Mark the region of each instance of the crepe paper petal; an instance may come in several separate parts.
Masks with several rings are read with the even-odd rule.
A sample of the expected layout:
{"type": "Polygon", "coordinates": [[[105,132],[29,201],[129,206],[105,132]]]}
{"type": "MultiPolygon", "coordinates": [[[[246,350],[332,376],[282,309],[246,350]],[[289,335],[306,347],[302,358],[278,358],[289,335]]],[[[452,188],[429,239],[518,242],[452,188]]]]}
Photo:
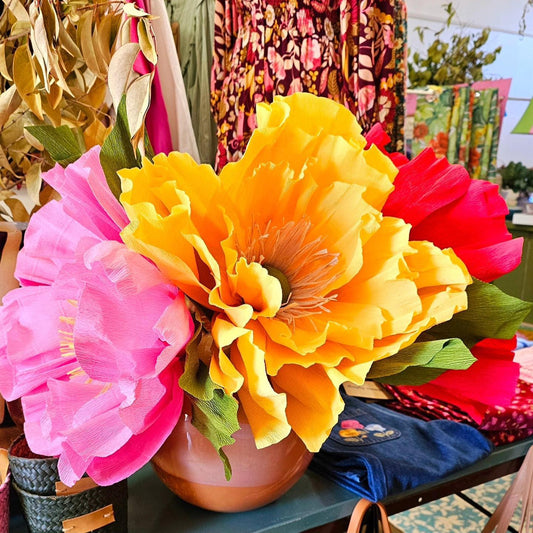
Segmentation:
{"type": "Polygon", "coordinates": [[[467,288],[469,306],[467,310],[455,316],[448,322],[434,327],[431,331],[431,335],[442,338],[455,337],[461,338],[467,346],[471,347],[484,338],[505,339],[512,339],[516,331],[533,307],[533,303],[526,302],[506,294],[494,285],[474,279],[474,283],[467,288]]]}
{"type": "Polygon", "coordinates": [[[388,155],[393,163],[398,167],[409,162],[409,159],[404,154],[397,152],[390,153],[385,148],[391,141],[391,139],[381,124],[377,123],[365,134],[365,138],[369,146],[371,145],[375,145],[384,153],[388,155]]]}
{"type": "Polygon", "coordinates": [[[395,384],[401,384],[406,385],[414,383],[401,383],[396,380],[398,374],[411,367],[418,367],[438,369],[443,372],[447,369],[461,369],[466,368],[473,364],[476,360],[466,346],[458,339],[444,339],[433,341],[417,342],[399,352],[393,357],[387,360],[376,361],[372,366],[368,377],[371,379],[378,379],[382,378],[383,382],[390,383],[384,378],[391,377],[395,378],[395,384]]]}
{"type": "Polygon", "coordinates": [[[472,275],[483,281],[491,282],[512,271],[520,264],[522,256],[523,246],[523,238],[513,238],[513,239],[481,248],[461,248],[457,249],[457,254],[469,267],[472,275]]]}
{"type": "MultiPolygon", "coordinates": [[[[95,273],[94,277],[86,281],[79,298],[78,309],[74,331],[77,358],[81,366],[90,378],[105,382],[125,378],[134,380],[155,375],[157,359],[168,344],[162,339],[158,330],[154,327],[169,308],[178,308],[178,317],[184,321],[175,322],[173,328],[177,333],[173,335],[174,352],[166,355],[168,363],[183,348],[193,332],[193,325],[189,313],[184,314],[185,304],[182,299],[176,300],[179,291],[167,282],[156,268],[139,255],[114,242],[103,242],[85,255],[85,266],[95,273]],[[124,328],[125,324],[136,324],[136,334],[132,336],[130,328],[124,328]]],[[[159,371],[165,370],[160,364],[159,371]]]]}
{"type": "Polygon", "coordinates": [[[57,456],[61,479],[70,486],[87,471],[100,485],[112,484],[128,476],[148,462],[172,430],[181,414],[183,394],[178,381],[184,369],[179,357],[193,332],[193,323],[183,295],[150,261],[125,247],[119,234],[127,221],[125,212],[108,188],[98,158],[97,146],[67,168],[56,167],[44,176],[62,195],[61,200],[48,203],[31,220],[17,270],[22,287],[7,294],[0,312],[6,326],[0,333],[0,389],[6,398],[21,398],[25,416],[25,432],[30,448],[37,454],[57,456]]]}
{"type": "MultiPolygon", "coordinates": [[[[476,278],[489,282],[515,269],[521,261],[523,239],[513,239],[506,226],[505,219],[508,209],[495,184],[480,180],[471,180],[466,170],[461,165],[450,165],[445,158],[437,159],[432,149],[427,149],[408,163],[396,154],[387,154],[400,169],[394,183],[395,190],[388,198],[383,210],[384,215],[399,217],[413,225],[412,239],[428,240],[442,248],[451,247],[467,266],[470,273],[476,278]]],[[[387,138],[376,126],[366,137],[369,144],[373,143],[383,151],[387,138]]]]}
{"type": "Polygon", "coordinates": [[[318,452],[338,418],[344,407],[344,403],[339,392],[339,383],[332,379],[321,365],[314,365],[308,368],[304,368],[294,365],[285,365],[272,380],[274,387],[287,395],[287,418],[292,428],[311,452],[318,452]]]}
{"type": "Polygon", "coordinates": [[[468,370],[459,372],[455,371],[448,371],[432,382],[432,394],[452,394],[463,398],[463,405],[470,400],[475,401],[477,413],[477,405],[481,403],[487,406],[506,406],[513,399],[520,370],[520,365],[514,361],[514,349],[516,345],[516,338],[507,340],[493,339],[484,340],[472,347],[472,352],[477,360],[468,370]]]}
{"type": "Polygon", "coordinates": [[[466,169],[458,165],[451,165],[443,158],[438,160],[431,149],[426,149],[409,163],[400,167],[398,175],[395,180],[395,190],[388,198],[383,210],[384,214],[401,218],[415,227],[430,215],[466,194],[468,190],[471,179],[466,169]]]}
{"type": "MultiPolygon", "coordinates": [[[[186,347],[186,353],[184,373],[180,380],[181,387],[192,396],[198,399],[205,400],[210,400],[213,396],[213,392],[218,385],[209,377],[213,371],[213,360],[204,362],[204,360],[209,358],[209,354],[216,349],[212,335],[203,329],[201,323],[197,328],[191,340],[186,347]]],[[[238,372],[230,362],[231,369],[227,372],[241,385],[244,379],[238,372]]],[[[237,328],[233,328],[237,334],[245,334],[244,330],[239,331],[237,328]]]]}
{"type": "Polygon", "coordinates": [[[425,393],[430,397],[440,399],[448,403],[456,406],[469,415],[477,424],[481,423],[487,410],[487,405],[474,399],[462,396],[460,393],[449,391],[440,387],[433,387],[431,383],[427,383],[429,384],[423,385],[425,393]]]}
{"type": "Polygon", "coordinates": [[[94,147],[78,161],[64,169],[58,165],[43,175],[44,179],[58,191],[62,196],[60,203],[64,212],[83,226],[89,232],[104,239],[118,240],[118,233],[120,229],[98,202],[90,186],[89,178],[94,172],[93,179],[97,181],[100,168],[98,161],[98,147],[94,147]],[[78,189],[72,187],[77,185],[78,189]]]}
{"type": "Polygon", "coordinates": [[[509,339],[498,339],[486,338],[479,342],[471,348],[472,354],[477,358],[503,360],[511,361],[515,360],[515,351],[517,347],[517,335],[515,335],[509,339]]]}
{"type": "Polygon", "coordinates": [[[478,359],[468,369],[459,371],[451,370],[445,372],[431,382],[421,386],[410,389],[403,387],[402,390],[413,390],[452,404],[467,412],[479,423],[487,410],[496,406],[507,406],[513,399],[520,370],[520,365],[513,361],[516,344],[516,336],[511,339],[485,339],[471,348],[471,352],[478,359]]]}
{"type": "Polygon", "coordinates": [[[107,187],[104,175],[99,162],[99,147],[94,147],[72,164],[64,169],[58,165],[43,175],[43,179],[52,185],[62,196],[61,201],[53,201],[45,205],[32,217],[25,234],[24,245],[18,257],[16,275],[22,285],[51,284],[57,276],[62,265],[76,260],[78,246],[84,242],[96,243],[105,240],[121,241],[120,231],[127,221],[124,210],[113,196],[107,187]]]}
{"type": "MultiPolygon", "coordinates": [[[[383,214],[400,217],[413,226],[412,239],[428,240],[442,248],[451,247],[464,262],[473,276],[484,281],[489,282],[515,269],[521,261],[523,239],[513,239],[507,229],[505,219],[508,209],[495,184],[480,180],[471,180],[463,167],[449,164],[445,158],[440,159],[428,148],[408,163],[400,154],[387,154],[399,168],[399,173],[395,181],[395,190],[389,197],[384,207],[383,214]]],[[[365,136],[369,145],[375,145],[385,153],[385,146],[390,140],[381,127],[377,125],[365,136]]]]}
{"type": "Polygon", "coordinates": [[[286,396],[274,390],[266,372],[264,351],[257,345],[252,332],[240,337],[232,347],[231,358],[237,369],[245,379],[243,386],[239,392],[239,401],[246,415],[255,438],[256,446],[260,449],[283,440],[290,433],[291,427],[288,423],[285,411],[287,404],[286,396]]]}
{"type": "Polygon", "coordinates": [[[122,170],[122,201],[131,222],[120,234],[127,246],[147,257],[193,301],[209,310],[209,326],[190,343],[182,385],[192,396],[202,400],[216,387],[239,398],[259,447],[279,441],[293,428],[314,450],[329,433],[342,404],[337,389],[344,379],[361,382],[372,361],[388,357],[414,342],[422,332],[467,307],[465,287],[472,281],[465,266],[450,250],[444,251],[429,243],[414,243],[409,235],[410,226],[399,218],[383,217],[381,210],[392,190],[398,168],[375,146],[365,150],[366,142],[353,115],[341,105],[303,92],[258,107],[258,125],[241,160],[225,166],[219,175],[183,154],[159,155],[141,167],[122,170]],[[308,388],[296,381],[308,375],[317,388],[307,401],[308,388]],[[329,411],[316,408],[322,394],[329,411]],[[313,412],[311,425],[303,427],[313,412]]]}
{"type": "Polygon", "coordinates": [[[79,366],[73,354],[60,350],[58,332],[65,326],[60,317],[69,315],[71,304],[56,300],[56,292],[47,287],[22,287],[9,292],[4,299],[4,304],[0,309],[0,317],[4,326],[0,334],[0,392],[7,401],[12,401],[45,384],[48,377],[57,378],[68,374],[79,366]]]}
{"type": "Polygon", "coordinates": [[[511,239],[511,235],[507,230],[504,222],[508,209],[503,198],[498,194],[498,185],[480,180],[470,180],[467,193],[444,206],[438,211],[430,212],[413,230],[414,238],[420,238],[421,235],[425,235],[427,239],[441,246],[443,242],[453,241],[455,248],[483,247],[511,239]],[[443,218],[448,221],[450,231],[454,232],[453,239],[444,229],[441,222],[443,218]]]}
{"type": "Polygon", "coordinates": [[[11,326],[0,345],[0,367],[7,370],[0,380],[1,392],[22,395],[26,419],[26,435],[31,449],[44,455],[58,455],[60,475],[65,483],[72,484],[86,471],[94,472],[94,480],[101,484],[110,484],[132,473],[146,463],[162,444],[176,423],[181,411],[183,392],[179,386],[182,369],[178,356],[192,334],[193,325],[182,294],[164,278],[152,263],[115,241],[102,241],[85,250],[76,262],[65,263],[52,286],[24,287],[7,294],[6,303],[0,313],[9,313],[11,326]],[[137,445],[131,448],[132,439],[137,445]]]}
{"type": "Polygon", "coordinates": [[[443,374],[431,384],[449,391],[453,394],[455,392],[484,404],[506,406],[513,399],[517,380],[519,376],[520,366],[516,363],[511,361],[478,359],[467,372],[450,371],[443,374]],[[488,382],[491,386],[487,387],[488,382]]]}
{"type": "Polygon", "coordinates": [[[108,457],[96,457],[87,468],[88,475],[100,485],[110,485],[128,477],[147,464],[173,430],[181,414],[183,405],[183,391],[179,385],[178,381],[182,371],[182,362],[178,359],[174,359],[167,372],[160,374],[161,381],[166,391],[164,398],[158,404],[158,415],[151,424],[147,426],[143,432],[133,435],[124,446],[108,457]]]}

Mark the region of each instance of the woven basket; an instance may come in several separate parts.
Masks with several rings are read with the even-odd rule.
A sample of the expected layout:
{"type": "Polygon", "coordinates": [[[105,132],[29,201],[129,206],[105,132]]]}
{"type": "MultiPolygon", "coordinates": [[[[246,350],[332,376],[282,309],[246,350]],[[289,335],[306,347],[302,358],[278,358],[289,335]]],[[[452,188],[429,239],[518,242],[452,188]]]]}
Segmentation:
{"type": "Polygon", "coordinates": [[[57,467],[57,458],[39,456],[31,452],[28,446],[24,435],[20,435],[12,444],[9,449],[9,462],[13,481],[20,489],[34,494],[43,495],[55,495],[55,483],[60,480],[57,467]]]}
{"type": "Polygon", "coordinates": [[[10,477],[10,473],[8,473],[4,483],[0,485],[0,533],[8,533],[9,527],[9,499],[10,477]]]}
{"type": "Polygon", "coordinates": [[[19,497],[28,528],[30,533],[63,533],[63,520],[79,517],[98,510],[112,504],[115,520],[114,522],[93,531],[109,533],[127,533],[127,481],[125,480],[114,485],[105,487],[97,487],[78,494],[67,496],[44,496],[30,493],[22,489],[13,482],[13,486],[19,497]]]}
{"type": "Polygon", "coordinates": [[[76,494],[56,496],[56,482],[60,482],[57,465],[57,458],[40,456],[35,454],[29,449],[25,437],[22,435],[14,441],[9,450],[9,457],[13,488],[17,494],[30,533],[63,533],[63,521],[68,519],[77,518],[100,510],[110,505],[113,505],[114,522],[94,530],[109,533],[127,533],[127,482],[123,481],[111,486],[97,486],[76,494]]]}

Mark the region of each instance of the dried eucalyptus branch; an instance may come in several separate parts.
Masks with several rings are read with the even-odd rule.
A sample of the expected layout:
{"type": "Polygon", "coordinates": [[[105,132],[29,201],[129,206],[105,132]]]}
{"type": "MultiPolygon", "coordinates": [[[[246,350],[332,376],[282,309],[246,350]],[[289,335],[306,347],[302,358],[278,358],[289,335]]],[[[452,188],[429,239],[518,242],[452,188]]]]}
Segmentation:
{"type": "MultiPolygon", "coordinates": [[[[77,131],[85,150],[103,142],[113,124],[115,113],[109,85],[111,79],[125,93],[137,77],[133,68],[133,60],[123,63],[112,60],[116,54],[131,42],[131,25],[135,23],[143,39],[142,46],[137,45],[136,57],[139,51],[154,63],[155,49],[149,24],[150,16],[124,0],[37,0],[2,0],[0,19],[0,186],[5,193],[25,184],[35,204],[40,205],[41,173],[51,167],[53,163],[37,140],[25,130],[27,126],[44,125],[58,126],[65,125],[77,131]]],[[[140,129],[144,123],[136,117],[147,111],[143,109],[133,109],[140,129]]],[[[145,90],[150,92],[150,84],[144,84],[145,90]]],[[[0,210],[0,218],[6,214],[0,210]]]]}

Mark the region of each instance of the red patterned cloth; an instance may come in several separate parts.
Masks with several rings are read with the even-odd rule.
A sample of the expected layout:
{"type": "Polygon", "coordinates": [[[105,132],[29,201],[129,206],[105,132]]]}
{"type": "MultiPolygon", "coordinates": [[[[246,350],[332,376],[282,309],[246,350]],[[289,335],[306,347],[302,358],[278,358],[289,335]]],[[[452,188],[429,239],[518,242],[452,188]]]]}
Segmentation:
{"type": "Polygon", "coordinates": [[[250,135],[256,125],[255,109],[258,102],[272,102],[274,95],[285,95],[305,91],[332,99],[345,105],[354,113],[365,131],[380,121],[392,137],[395,150],[403,150],[403,106],[406,77],[406,7],[402,0],[216,0],[214,51],[211,85],[213,114],[217,124],[218,148],[216,168],[221,169],[227,162],[238,160],[242,155],[250,135]]]}
{"type": "Polygon", "coordinates": [[[519,380],[517,387],[515,396],[509,406],[505,407],[497,407],[489,408],[484,417],[484,419],[479,428],[495,445],[500,445],[523,439],[533,435],[533,384],[519,380]]]}
{"type": "Polygon", "coordinates": [[[454,405],[441,400],[438,400],[407,387],[401,387],[386,385],[382,385],[395,399],[385,404],[388,408],[413,416],[426,421],[438,419],[444,419],[461,423],[477,426],[474,420],[467,414],[454,405]]]}
{"type": "Polygon", "coordinates": [[[480,424],[476,423],[471,417],[452,404],[428,396],[407,387],[396,387],[385,385],[385,388],[395,399],[385,404],[388,408],[428,421],[438,419],[444,419],[472,425],[482,431],[486,437],[490,439],[495,446],[509,443],[526,438],[533,435],[533,384],[519,380],[516,389],[516,394],[507,407],[494,406],[487,409],[480,424]]]}

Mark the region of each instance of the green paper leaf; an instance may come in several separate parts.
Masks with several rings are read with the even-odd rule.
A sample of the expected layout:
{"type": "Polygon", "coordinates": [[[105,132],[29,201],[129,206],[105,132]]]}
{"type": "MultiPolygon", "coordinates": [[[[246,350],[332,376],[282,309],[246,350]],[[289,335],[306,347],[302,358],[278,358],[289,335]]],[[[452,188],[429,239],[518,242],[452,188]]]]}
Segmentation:
{"type": "Polygon", "coordinates": [[[375,381],[381,383],[397,386],[417,386],[426,384],[434,380],[444,373],[447,369],[440,369],[424,367],[410,367],[400,373],[393,376],[389,376],[382,378],[376,378],[375,381]]]}
{"type": "Polygon", "coordinates": [[[210,354],[214,344],[213,340],[210,334],[208,334],[200,323],[197,327],[193,336],[186,347],[186,354],[184,371],[180,379],[180,385],[183,390],[193,397],[202,400],[207,401],[213,397],[215,386],[209,376],[208,365],[201,360],[203,359],[207,362],[209,358],[205,356],[210,354]]]}
{"type": "Polygon", "coordinates": [[[524,301],[515,297],[508,295],[492,284],[475,279],[473,284],[467,287],[468,303],[468,309],[454,315],[452,319],[429,330],[428,334],[435,338],[443,338],[456,337],[461,339],[469,348],[484,338],[511,339],[532,308],[533,303],[524,301]]]}
{"type": "Polygon", "coordinates": [[[386,383],[392,385],[406,385],[413,386],[425,384],[435,379],[444,372],[448,370],[466,370],[477,360],[460,339],[444,339],[435,341],[423,342],[418,342],[401,351],[396,355],[378,362],[382,368],[375,369],[373,364],[369,377],[381,383],[386,383]],[[394,374],[388,372],[394,369],[394,374]]]}
{"type": "Polygon", "coordinates": [[[126,111],[126,101],[125,96],[123,96],[118,107],[115,125],[110,133],[104,141],[100,155],[100,161],[109,186],[115,197],[119,199],[121,192],[121,186],[118,171],[127,168],[131,168],[140,166],[135,154],[130,138],[130,134],[126,111]]]}
{"type": "Polygon", "coordinates": [[[207,401],[199,400],[193,401],[193,414],[192,423],[214,446],[224,465],[225,476],[227,480],[231,479],[232,472],[228,457],[221,448],[232,444],[236,441],[231,435],[240,429],[237,417],[237,413],[239,405],[236,399],[224,393],[223,389],[215,389],[213,392],[213,398],[207,401]]]}
{"type": "Polygon", "coordinates": [[[60,163],[64,168],[69,164],[75,162],[82,154],[85,150],[85,146],[79,141],[79,137],[68,126],[64,125],[57,127],[49,125],[41,125],[37,126],[26,126],[26,130],[42,144],[54,162],[60,163]]]}
{"type": "Polygon", "coordinates": [[[416,342],[392,356],[378,361],[374,362],[368,375],[369,379],[379,379],[400,374],[412,367],[423,368],[429,368],[442,372],[449,369],[458,370],[467,368],[476,360],[461,340],[453,338],[422,342],[416,342]]]}
{"type": "Polygon", "coordinates": [[[149,137],[148,134],[147,130],[145,129],[144,135],[144,139],[145,157],[149,159],[152,163],[153,162],[154,154],[154,150],[149,137]]]}
{"type": "Polygon", "coordinates": [[[231,466],[227,457],[221,447],[235,443],[232,434],[241,429],[238,422],[237,413],[239,405],[237,400],[227,394],[210,379],[207,364],[203,362],[208,360],[214,345],[212,336],[199,324],[193,337],[186,348],[185,368],[179,382],[182,389],[192,397],[193,413],[192,423],[213,445],[220,457],[224,465],[226,479],[231,479],[231,466]]]}

